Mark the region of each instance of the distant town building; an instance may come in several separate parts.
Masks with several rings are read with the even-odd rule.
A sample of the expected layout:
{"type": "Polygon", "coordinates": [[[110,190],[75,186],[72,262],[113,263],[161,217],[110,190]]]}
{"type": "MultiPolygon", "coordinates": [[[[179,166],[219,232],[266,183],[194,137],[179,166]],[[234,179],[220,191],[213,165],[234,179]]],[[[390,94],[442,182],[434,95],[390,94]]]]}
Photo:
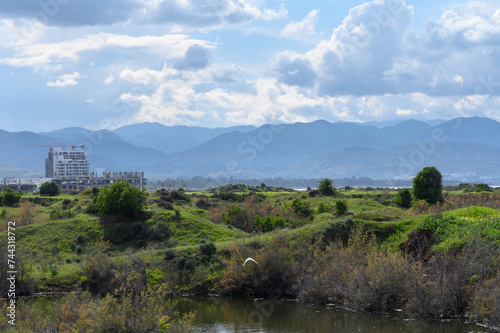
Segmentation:
{"type": "Polygon", "coordinates": [[[82,151],[74,151],[78,147],[85,148],[82,146],[66,146],[63,145],[51,147],[45,162],[45,168],[46,178],[0,178],[0,187],[4,188],[7,187],[18,191],[37,192],[40,186],[44,183],[52,181],[56,182],[62,192],[79,191],[95,187],[100,187],[113,184],[121,181],[125,181],[141,189],[146,188],[146,180],[144,176],[144,172],[108,172],[104,171],[98,172],[90,172],[90,166],[89,162],[86,158],[86,153],[82,151]],[[71,147],[71,151],[62,149],[64,147],[71,147]]]}
{"type": "Polygon", "coordinates": [[[45,164],[46,176],[47,178],[60,179],[69,179],[81,177],[89,174],[90,170],[90,166],[89,162],[86,158],[86,153],[82,151],[75,151],[73,147],[72,151],[63,150],[63,147],[51,147],[45,164]]]}

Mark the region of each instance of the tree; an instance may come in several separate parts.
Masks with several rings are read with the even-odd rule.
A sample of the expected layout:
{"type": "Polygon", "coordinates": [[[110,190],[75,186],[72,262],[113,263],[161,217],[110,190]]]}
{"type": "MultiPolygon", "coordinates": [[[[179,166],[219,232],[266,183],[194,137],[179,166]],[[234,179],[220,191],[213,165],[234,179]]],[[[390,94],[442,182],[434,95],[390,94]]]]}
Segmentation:
{"type": "Polygon", "coordinates": [[[434,167],[426,167],[417,174],[413,180],[413,194],[416,200],[424,200],[430,204],[435,204],[444,201],[442,194],[442,176],[440,172],[434,167]]]}
{"type": "Polygon", "coordinates": [[[406,208],[407,209],[411,207],[412,203],[412,196],[411,191],[407,188],[402,188],[404,189],[399,189],[395,196],[394,197],[394,203],[398,206],[402,208],[406,208]]]}
{"type": "Polygon", "coordinates": [[[94,205],[97,211],[100,216],[121,215],[129,216],[135,219],[139,213],[142,212],[147,196],[145,192],[138,189],[132,185],[125,181],[121,181],[110,186],[109,185],[101,189],[98,196],[94,200],[94,205]]]}
{"type": "Polygon", "coordinates": [[[53,181],[51,182],[47,182],[41,185],[39,191],[41,195],[43,195],[56,196],[60,194],[59,188],[57,184],[53,181]]]}
{"type": "Polygon", "coordinates": [[[331,196],[335,194],[335,191],[333,187],[333,183],[331,179],[326,178],[321,181],[320,182],[318,188],[318,192],[323,195],[327,196],[331,196]]]}

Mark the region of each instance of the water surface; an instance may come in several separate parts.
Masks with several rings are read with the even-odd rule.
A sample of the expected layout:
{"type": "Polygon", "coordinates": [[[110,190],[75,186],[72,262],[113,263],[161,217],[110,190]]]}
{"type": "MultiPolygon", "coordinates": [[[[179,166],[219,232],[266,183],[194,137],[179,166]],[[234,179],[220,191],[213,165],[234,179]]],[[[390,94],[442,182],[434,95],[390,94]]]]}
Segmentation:
{"type": "Polygon", "coordinates": [[[352,312],[326,306],[300,304],[292,301],[260,300],[255,300],[232,298],[176,298],[169,300],[176,310],[182,313],[191,312],[196,312],[196,332],[217,332],[221,333],[238,332],[286,333],[293,332],[299,333],[326,332],[357,333],[361,332],[386,333],[404,332],[413,333],[442,333],[491,332],[479,326],[458,321],[442,321],[427,319],[415,319],[402,314],[377,314],[352,312]]]}

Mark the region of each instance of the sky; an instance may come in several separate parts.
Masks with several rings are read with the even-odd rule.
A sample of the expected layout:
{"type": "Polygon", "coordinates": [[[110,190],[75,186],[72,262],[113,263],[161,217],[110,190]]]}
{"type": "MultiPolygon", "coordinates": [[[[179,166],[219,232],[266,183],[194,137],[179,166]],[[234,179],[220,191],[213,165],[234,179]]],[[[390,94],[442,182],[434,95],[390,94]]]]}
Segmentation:
{"type": "Polygon", "coordinates": [[[146,122],[157,122],[167,125],[218,127],[303,122],[318,120],[363,122],[414,119],[424,120],[479,116],[500,120],[500,0],[478,1],[377,0],[370,2],[350,0],[8,0],[1,0],[0,8],[0,130],[44,132],[74,126],[92,129],[113,129],[125,125],[146,122]]]}

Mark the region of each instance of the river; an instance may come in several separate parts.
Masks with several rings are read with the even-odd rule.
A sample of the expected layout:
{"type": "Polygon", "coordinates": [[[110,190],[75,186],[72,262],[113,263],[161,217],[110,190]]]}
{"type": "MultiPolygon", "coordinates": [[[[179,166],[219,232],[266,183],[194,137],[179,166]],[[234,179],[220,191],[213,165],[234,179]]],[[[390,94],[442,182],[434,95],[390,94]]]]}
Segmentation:
{"type": "Polygon", "coordinates": [[[489,330],[474,324],[469,324],[462,321],[425,319],[421,318],[417,319],[401,314],[382,314],[358,313],[327,306],[300,304],[293,301],[286,301],[256,300],[232,298],[174,298],[169,301],[179,313],[196,312],[196,332],[216,332],[220,333],[239,332],[286,333],[290,332],[301,333],[325,332],[356,333],[362,332],[385,333],[405,332],[412,333],[447,333],[490,332],[489,330]]]}

